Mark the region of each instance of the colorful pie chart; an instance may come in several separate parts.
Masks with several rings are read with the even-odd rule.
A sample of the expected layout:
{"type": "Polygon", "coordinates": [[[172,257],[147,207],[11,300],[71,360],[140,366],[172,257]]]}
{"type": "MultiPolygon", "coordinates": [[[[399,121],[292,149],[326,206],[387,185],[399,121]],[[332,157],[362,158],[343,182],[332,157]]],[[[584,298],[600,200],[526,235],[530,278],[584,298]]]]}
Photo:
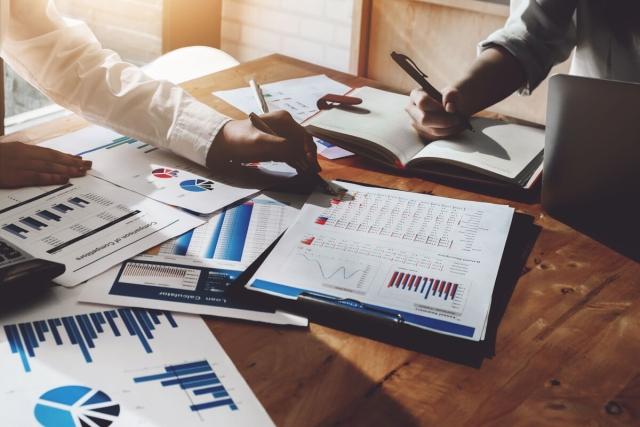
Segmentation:
{"type": "Polygon", "coordinates": [[[167,168],[159,168],[154,170],[153,169],[152,173],[155,177],[163,179],[167,179],[177,177],[180,171],[176,170],[167,168]]]}
{"type": "Polygon", "coordinates": [[[107,427],[114,423],[120,413],[120,406],[112,401],[110,397],[104,392],[86,387],[73,385],[56,388],[46,392],[40,398],[35,408],[34,413],[36,419],[43,427],[63,427],[94,426],[107,427]]]}
{"type": "Polygon", "coordinates": [[[199,192],[210,191],[214,189],[214,182],[206,180],[200,179],[196,179],[192,180],[188,180],[181,182],[180,186],[184,190],[191,192],[199,192]]]}

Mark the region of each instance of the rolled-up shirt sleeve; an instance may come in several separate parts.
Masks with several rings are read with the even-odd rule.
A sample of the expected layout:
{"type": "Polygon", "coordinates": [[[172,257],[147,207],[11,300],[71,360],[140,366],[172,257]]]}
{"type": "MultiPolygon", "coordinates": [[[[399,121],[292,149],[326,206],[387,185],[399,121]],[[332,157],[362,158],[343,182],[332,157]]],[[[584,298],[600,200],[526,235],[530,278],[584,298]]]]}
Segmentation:
{"type": "Polygon", "coordinates": [[[569,57],[576,43],[576,31],[574,17],[578,0],[511,0],[510,15],[504,27],[492,34],[477,47],[479,52],[495,46],[500,46],[509,52],[521,63],[526,75],[526,83],[520,90],[520,94],[528,94],[536,88],[547,76],[553,66],[562,62],[569,57]]]}
{"type": "Polygon", "coordinates": [[[86,24],[62,18],[52,2],[48,0],[0,0],[9,2],[8,16],[3,16],[2,56],[15,71],[55,102],[92,122],[148,143],[164,148],[204,166],[210,146],[221,128],[229,119],[191,96],[181,88],[169,82],[151,79],[139,68],[125,62],[115,53],[102,47],[86,24]]]}

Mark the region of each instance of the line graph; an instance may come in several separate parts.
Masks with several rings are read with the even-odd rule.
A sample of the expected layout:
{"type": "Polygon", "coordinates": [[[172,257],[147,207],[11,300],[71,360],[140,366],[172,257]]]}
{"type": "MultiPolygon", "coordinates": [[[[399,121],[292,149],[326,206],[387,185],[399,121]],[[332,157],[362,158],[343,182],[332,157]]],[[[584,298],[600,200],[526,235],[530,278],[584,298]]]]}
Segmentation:
{"type": "Polygon", "coordinates": [[[341,272],[342,272],[342,280],[349,280],[359,273],[365,274],[368,270],[369,266],[365,269],[356,270],[348,274],[346,266],[341,266],[336,270],[332,273],[327,275],[325,271],[322,263],[316,259],[310,258],[303,254],[302,256],[308,261],[316,264],[322,276],[325,280],[329,280],[333,278],[341,272]]]}
{"type": "Polygon", "coordinates": [[[293,273],[326,287],[343,291],[359,295],[364,295],[376,270],[375,266],[363,262],[353,261],[346,266],[344,260],[331,256],[303,250],[299,252],[290,264],[290,268],[293,273]]]}

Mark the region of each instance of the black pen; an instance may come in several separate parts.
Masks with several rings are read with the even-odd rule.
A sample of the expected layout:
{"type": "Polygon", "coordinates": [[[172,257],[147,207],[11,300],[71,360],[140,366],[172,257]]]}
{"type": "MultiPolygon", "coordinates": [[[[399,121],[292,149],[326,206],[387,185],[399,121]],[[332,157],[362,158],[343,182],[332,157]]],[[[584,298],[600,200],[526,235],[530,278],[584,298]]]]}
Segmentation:
{"type": "MultiPolygon", "coordinates": [[[[412,59],[405,55],[397,52],[392,52],[391,55],[392,59],[415,81],[416,81],[429,96],[441,104],[443,104],[443,94],[427,81],[427,76],[415,63],[412,59]]],[[[463,122],[463,123],[468,130],[474,131],[474,130],[468,118],[460,114],[456,114],[463,122]]]]}

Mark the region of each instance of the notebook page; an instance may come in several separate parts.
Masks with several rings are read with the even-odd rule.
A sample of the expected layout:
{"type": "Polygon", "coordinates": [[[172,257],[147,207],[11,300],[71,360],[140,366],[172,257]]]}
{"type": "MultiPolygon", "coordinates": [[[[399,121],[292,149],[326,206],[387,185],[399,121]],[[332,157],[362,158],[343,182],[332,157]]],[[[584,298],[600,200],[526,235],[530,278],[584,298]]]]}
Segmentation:
{"type": "Polygon", "coordinates": [[[410,99],[406,96],[368,87],[364,87],[355,90],[348,95],[363,99],[363,103],[357,107],[369,112],[361,114],[338,109],[334,109],[320,113],[309,121],[309,125],[326,130],[367,140],[384,147],[396,155],[401,162],[405,164],[424,147],[424,143],[411,125],[411,121],[405,109],[410,99]]]}
{"type": "Polygon", "coordinates": [[[414,159],[419,159],[423,158],[448,160],[472,166],[512,179],[516,178],[522,171],[544,148],[545,135],[543,130],[484,118],[474,118],[471,122],[475,132],[466,131],[456,137],[432,142],[419,152],[414,159]]]}

